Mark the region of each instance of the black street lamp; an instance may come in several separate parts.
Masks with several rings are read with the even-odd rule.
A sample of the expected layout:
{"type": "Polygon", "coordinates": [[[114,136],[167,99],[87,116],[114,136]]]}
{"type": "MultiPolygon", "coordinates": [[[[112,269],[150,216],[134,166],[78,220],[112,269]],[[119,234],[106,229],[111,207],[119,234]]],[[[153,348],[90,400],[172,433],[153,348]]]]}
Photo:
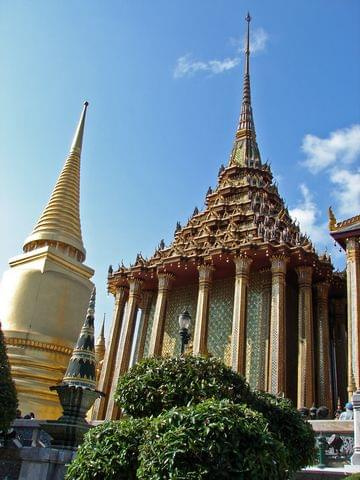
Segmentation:
{"type": "Polygon", "coordinates": [[[179,325],[180,329],[179,333],[181,338],[181,355],[183,355],[185,351],[185,347],[188,343],[191,337],[189,333],[189,328],[191,321],[191,317],[188,311],[186,309],[184,312],[179,315],[179,325]]]}

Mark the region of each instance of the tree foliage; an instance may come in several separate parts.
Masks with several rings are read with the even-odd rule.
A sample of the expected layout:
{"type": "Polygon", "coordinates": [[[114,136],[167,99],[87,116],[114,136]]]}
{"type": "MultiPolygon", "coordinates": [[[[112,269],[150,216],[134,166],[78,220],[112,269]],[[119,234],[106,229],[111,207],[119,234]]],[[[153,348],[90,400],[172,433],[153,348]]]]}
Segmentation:
{"type": "Polygon", "coordinates": [[[4,336],[0,325],[0,433],[6,433],[11,423],[15,418],[18,404],[15,386],[11,376],[11,372],[7,354],[4,336]]]}

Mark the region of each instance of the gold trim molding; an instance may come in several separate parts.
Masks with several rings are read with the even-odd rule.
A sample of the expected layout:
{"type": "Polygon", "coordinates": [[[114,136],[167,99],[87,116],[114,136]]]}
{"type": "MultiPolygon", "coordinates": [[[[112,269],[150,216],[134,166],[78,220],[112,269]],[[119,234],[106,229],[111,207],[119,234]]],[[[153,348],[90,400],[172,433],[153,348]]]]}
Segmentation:
{"type": "Polygon", "coordinates": [[[13,337],[5,337],[6,344],[8,345],[20,347],[29,347],[52,352],[61,353],[67,355],[71,355],[73,350],[73,349],[65,346],[59,345],[28,339],[19,338],[13,337]]]}

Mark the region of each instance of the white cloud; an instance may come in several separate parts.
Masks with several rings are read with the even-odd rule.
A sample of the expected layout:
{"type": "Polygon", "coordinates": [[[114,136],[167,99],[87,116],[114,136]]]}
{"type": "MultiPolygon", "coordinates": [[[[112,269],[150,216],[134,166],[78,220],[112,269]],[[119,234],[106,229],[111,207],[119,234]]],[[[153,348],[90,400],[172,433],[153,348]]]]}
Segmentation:
{"type": "MultiPolygon", "coordinates": [[[[206,61],[194,59],[191,54],[184,55],[178,58],[173,74],[175,79],[187,76],[191,76],[199,72],[207,72],[211,74],[219,74],[234,68],[240,63],[242,56],[238,53],[243,52],[245,43],[236,39],[231,39],[231,44],[236,47],[236,55],[223,59],[213,59],[206,61]]],[[[269,35],[263,28],[258,28],[251,32],[250,43],[251,53],[256,53],[265,50],[269,35]]]]}
{"type": "MultiPolygon", "coordinates": [[[[261,27],[250,32],[250,50],[251,54],[260,52],[265,50],[268,42],[269,36],[267,32],[261,27]]],[[[246,45],[246,34],[242,41],[238,38],[231,38],[230,43],[238,49],[236,50],[240,53],[244,52],[246,45]]]]}
{"type": "Polygon", "coordinates": [[[222,60],[215,60],[217,59],[206,61],[206,62],[193,59],[191,53],[183,56],[178,59],[174,71],[174,77],[178,78],[186,76],[190,76],[200,71],[204,71],[213,74],[218,74],[231,69],[237,66],[240,61],[239,57],[230,58],[226,58],[222,60]]]}
{"type": "Polygon", "coordinates": [[[258,28],[253,31],[250,35],[250,49],[251,53],[255,53],[260,52],[265,50],[269,37],[268,33],[262,28],[258,28]]]}
{"type": "Polygon", "coordinates": [[[312,173],[316,173],[328,167],[332,166],[335,162],[345,164],[349,164],[355,161],[360,154],[360,125],[356,124],[348,128],[340,129],[330,133],[329,138],[320,138],[314,135],[309,134],[304,137],[302,145],[302,149],[305,153],[307,157],[304,163],[312,173]]]}
{"type": "Polygon", "coordinates": [[[359,214],[360,210],[360,169],[354,172],[344,169],[337,170],[332,168],[330,175],[330,181],[335,184],[338,188],[334,193],[335,197],[338,201],[337,208],[338,206],[338,212],[342,215],[350,217],[359,214]]]}
{"type": "Polygon", "coordinates": [[[299,222],[301,231],[308,234],[312,242],[316,245],[325,245],[330,242],[327,228],[327,223],[320,223],[319,218],[321,217],[321,213],[314,201],[311,193],[305,184],[301,184],[300,189],[303,197],[301,202],[293,209],[289,210],[291,217],[299,222]]]}

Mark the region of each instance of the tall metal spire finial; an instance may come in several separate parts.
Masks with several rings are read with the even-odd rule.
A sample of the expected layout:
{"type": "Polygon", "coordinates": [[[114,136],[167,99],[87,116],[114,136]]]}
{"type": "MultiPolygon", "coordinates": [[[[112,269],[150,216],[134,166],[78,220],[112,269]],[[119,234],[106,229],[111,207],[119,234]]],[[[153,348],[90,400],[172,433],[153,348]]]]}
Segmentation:
{"type": "Polygon", "coordinates": [[[247,25],[247,34],[245,48],[245,62],[244,75],[243,92],[243,96],[241,112],[239,124],[237,134],[242,136],[246,134],[247,136],[251,134],[255,137],[255,131],[252,112],[251,103],[250,75],[250,64],[249,60],[250,54],[250,25],[251,17],[249,12],[245,18],[247,25]]]}
{"type": "Polygon", "coordinates": [[[251,103],[250,72],[250,27],[251,17],[248,11],[245,20],[247,24],[247,29],[244,48],[245,59],[243,83],[243,94],[240,117],[236,133],[234,146],[230,158],[230,165],[240,165],[242,166],[257,165],[261,164],[260,153],[256,141],[256,135],[251,103]]]}
{"type": "Polygon", "coordinates": [[[245,51],[246,58],[245,59],[245,74],[249,74],[249,66],[250,46],[250,27],[251,17],[248,11],[246,18],[245,16],[245,19],[247,23],[247,35],[245,51]]]}

